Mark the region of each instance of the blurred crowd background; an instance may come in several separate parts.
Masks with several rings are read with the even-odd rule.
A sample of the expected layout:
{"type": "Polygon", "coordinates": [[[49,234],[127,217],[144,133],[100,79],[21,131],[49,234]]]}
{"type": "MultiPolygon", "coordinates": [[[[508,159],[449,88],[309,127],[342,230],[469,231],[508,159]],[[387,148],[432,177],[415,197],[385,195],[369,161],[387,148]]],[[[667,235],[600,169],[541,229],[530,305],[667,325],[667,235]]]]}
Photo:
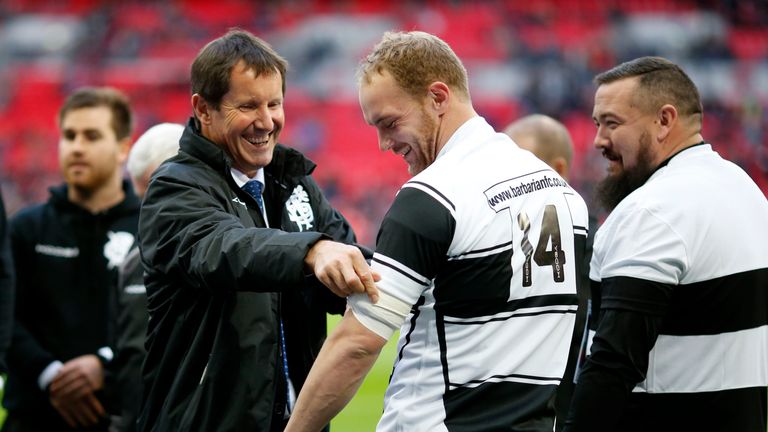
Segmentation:
{"type": "Polygon", "coordinates": [[[663,55],[685,67],[702,92],[705,111],[704,135],[722,155],[741,165],[766,192],[768,185],[768,0],[520,0],[472,1],[298,0],[277,1],[239,0],[100,1],[96,0],[1,0],[0,5],[0,171],[0,181],[9,213],[46,198],[48,187],[61,181],[58,171],[56,113],[66,94],[82,85],[112,85],[130,96],[137,121],[134,137],[159,121],[185,123],[190,114],[189,65],[202,45],[234,26],[249,30],[271,43],[290,63],[285,106],[287,121],[281,142],[303,151],[320,165],[314,174],[336,206],[349,218],[363,243],[373,245],[378,224],[398,187],[408,178],[405,163],[394,155],[378,153],[375,130],[364,123],[358,104],[354,71],[359,60],[386,30],[422,30],[438,35],[452,46],[468,68],[473,101],[480,114],[500,130],[517,117],[530,113],[545,113],[561,120],[568,127],[576,147],[571,183],[589,200],[593,184],[604,175],[604,163],[592,145],[595,129],[591,117],[594,90],[592,76],[620,62],[643,55],[663,55]]]}

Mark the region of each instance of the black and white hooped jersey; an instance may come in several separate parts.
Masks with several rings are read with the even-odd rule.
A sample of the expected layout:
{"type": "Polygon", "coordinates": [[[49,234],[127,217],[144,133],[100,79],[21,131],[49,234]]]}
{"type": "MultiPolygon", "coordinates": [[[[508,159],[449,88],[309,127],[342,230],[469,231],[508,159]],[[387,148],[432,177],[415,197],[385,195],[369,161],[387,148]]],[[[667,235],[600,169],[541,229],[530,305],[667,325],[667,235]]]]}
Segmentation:
{"type": "MultiPolygon", "coordinates": [[[[385,398],[385,409],[377,430],[392,431],[500,430],[520,425],[550,427],[554,412],[547,405],[564,373],[577,305],[576,292],[587,233],[587,210],[584,201],[561,177],[530,153],[519,148],[506,135],[497,133],[479,116],[461,125],[442,150],[434,163],[403,186],[381,225],[372,267],[382,275],[379,291],[413,307],[401,327],[396,362],[385,398]]],[[[377,320],[357,305],[368,300],[363,296],[352,296],[348,302],[363,325],[377,320]]]]}
{"type": "MultiPolygon", "coordinates": [[[[703,397],[718,397],[719,402],[706,409],[713,419],[726,397],[737,397],[741,389],[762,388],[763,394],[768,383],[768,248],[768,200],[743,170],[734,164],[721,158],[707,143],[683,150],[654,173],[647,182],[624,199],[609,216],[596,234],[590,276],[598,290],[600,282],[612,278],[658,283],[674,287],[658,338],[650,353],[646,379],[635,386],[634,393],[643,393],[643,403],[652,403],[654,397],[677,394],[675,410],[679,413],[698,413],[705,402],[703,397]]],[[[609,299],[613,306],[633,310],[630,303],[618,305],[619,299],[609,299]]],[[[757,410],[765,416],[765,399],[755,402],[757,410]]]]}

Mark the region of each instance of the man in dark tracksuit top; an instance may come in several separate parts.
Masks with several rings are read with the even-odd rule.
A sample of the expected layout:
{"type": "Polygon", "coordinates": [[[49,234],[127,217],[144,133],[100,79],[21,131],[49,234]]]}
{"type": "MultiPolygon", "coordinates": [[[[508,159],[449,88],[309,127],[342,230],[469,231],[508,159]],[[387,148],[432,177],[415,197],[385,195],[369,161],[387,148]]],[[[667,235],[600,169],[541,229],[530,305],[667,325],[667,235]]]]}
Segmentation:
{"type": "Polygon", "coordinates": [[[165,162],[154,174],[144,200],[140,220],[140,243],[150,315],[147,344],[148,352],[143,371],[145,389],[138,430],[151,431],[257,431],[282,430],[294,400],[325,337],[325,312],[343,312],[344,304],[319,283],[318,279],[340,296],[355,292],[375,292],[372,274],[359,248],[343,244],[356,240],[348,223],[328,202],[310,175],[315,165],[297,151],[276,144],[284,120],[282,109],[285,63],[265,42],[244,31],[233,31],[205,46],[192,65],[192,102],[195,114],[182,135],[179,154],[165,162]],[[241,189],[243,183],[262,180],[263,194],[241,189]],[[288,380],[285,375],[283,347],[287,350],[288,380]],[[229,76],[226,83],[217,82],[222,74],[229,76]]]}
{"type": "Polygon", "coordinates": [[[21,210],[11,221],[11,241],[17,279],[14,333],[8,355],[9,374],[3,402],[9,414],[4,427],[5,431],[107,430],[107,422],[101,396],[104,385],[104,364],[112,357],[109,345],[110,303],[118,268],[135,238],[140,204],[129,183],[122,178],[122,169],[130,144],[131,116],[127,99],[115,90],[87,88],[74,92],[64,104],[59,115],[60,130],[59,157],[65,184],[51,189],[51,196],[46,203],[21,210]]]}

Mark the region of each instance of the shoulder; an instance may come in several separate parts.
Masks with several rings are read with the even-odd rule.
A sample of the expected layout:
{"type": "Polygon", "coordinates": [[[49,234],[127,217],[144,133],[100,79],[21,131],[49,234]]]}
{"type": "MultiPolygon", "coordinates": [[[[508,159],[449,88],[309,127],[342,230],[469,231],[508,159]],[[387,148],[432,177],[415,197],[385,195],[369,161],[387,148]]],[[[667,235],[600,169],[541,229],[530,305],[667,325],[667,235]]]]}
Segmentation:
{"type": "Polygon", "coordinates": [[[660,197],[653,193],[658,184],[653,187],[643,186],[624,199],[611,213],[599,229],[595,238],[592,264],[601,278],[616,276],[627,276],[665,283],[678,284],[689,263],[689,246],[685,228],[681,229],[680,205],[667,197],[660,197]]]}
{"type": "Polygon", "coordinates": [[[24,208],[18,211],[14,216],[9,219],[9,224],[12,229],[27,226],[31,223],[42,220],[56,212],[55,206],[54,206],[49,202],[44,203],[39,203],[24,208]]]}

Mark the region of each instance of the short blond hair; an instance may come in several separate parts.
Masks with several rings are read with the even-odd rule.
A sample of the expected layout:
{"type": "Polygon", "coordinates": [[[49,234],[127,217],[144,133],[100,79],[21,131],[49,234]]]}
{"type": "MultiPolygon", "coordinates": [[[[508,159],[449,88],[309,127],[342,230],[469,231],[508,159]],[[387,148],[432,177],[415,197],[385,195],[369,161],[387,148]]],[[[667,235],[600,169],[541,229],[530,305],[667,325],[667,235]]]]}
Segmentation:
{"type": "Polygon", "coordinates": [[[447,43],[433,35],[418,31],[409,32],[386,32],[382,39],[360,63],[357,74],[359,84],[370,83],[373,74],[378,73],[389,72],[401,88],[414,97],[418,98],[427,96],[428,86],[435,81],[443,82],[457,94],[460,99],[470,100],[467,73],[461,61],[447,43]]]}

